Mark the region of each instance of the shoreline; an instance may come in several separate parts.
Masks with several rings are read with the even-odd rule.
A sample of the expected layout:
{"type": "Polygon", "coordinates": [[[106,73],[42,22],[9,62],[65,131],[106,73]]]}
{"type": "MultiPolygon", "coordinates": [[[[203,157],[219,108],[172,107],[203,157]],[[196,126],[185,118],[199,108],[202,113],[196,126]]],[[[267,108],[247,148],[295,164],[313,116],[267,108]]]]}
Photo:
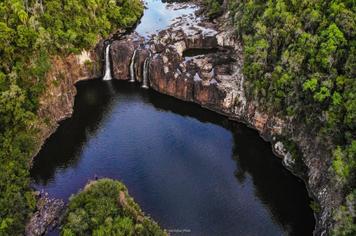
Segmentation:
{"type": "MultiPolygon", "coordinates": [[[[204,108],[222,115],[235,122],[242,123],[248,127],[258,131],[259,135],[265,140],[272,144],[272,150],[277,157],[282,159],[283,166],[293,174],[302,179],[310,197],[319,203],[322,202],[316,193],[321,192],[309,183],[310,179],[309,173],[310,169],[308,169],[307,173],[299,173],[295,171],[295,167],[288,165],[288,161],[285,161],[287,155],[290,154],[283,146],[280,150],[275,145],[280,141],[275,139],[276,134],[271,126],[276,122],[274,117],[265,119],[261,127],[255,116],[256,112],[259,113],[258,110],[250,100],[246,102],[253,106],[253,115],[248,113],[248,109],[238,114],[229,112],[224,108],[219,108],[206,104],[199,103],[198,101],[186,100],[174,95],[161,90],[157,87],[151,87],[157,92],[171,96],[183,101],[193,102],[204,108]]],[[[86,64],[74,63],[74,67],[77,66],[83,70],[81,75],[73,80],[71,75],[70,78],[66,83],[67,87],[63,87],[61,92],[72,91],[70,94],[71,98],[67,99],[67,102],[58,105],[65,107],[64,112],[60,112],[61,115],[53,118],[47,127],[42,127],[42,135],[39,142],[38,149],[31,159],[31,163],[47,140],[57,129],[60,124],[60,122],[71,117],[73,113],[73,108],[77,90],[76,83],[87,80],[99,79],[102,71],[102,59],[98,60],[103,51],[103,43],[109,39],[101,39],[96,46],[91,49],[89,54],[92,63],[99,63],[99,67],[90,72],[85,69],[86,64]]],[[[314,235],[322,234],[322,230],[326,230],[324,226],[320,225],[322,220],[321,214],[314,213],[316,223],[314,231],[314,235]]],[[[306,166],[305,156],[309,156],[311,152],[307,146],[304,151],[307,155],[304,154],[301,160],[306,166]]],[[[290,127],[290,124],[283,124],[282,129],[290,127]]],[[[198,3],[194,2],[200,9],[201,3],[199,0],[198,3]]],[[[76,59],[78,62],[80,56],[76,55],[76,59]]],[[[266,115],[262,113],[258,117],[263,117],[266,115]]],[[[297,139],[299,134],[295,134],[297,138],[289,138],[292,139],[297,139]]],[[[331,204],[326,211],[333,207],[331,204]]],[[[331,217],[326,215],[326,219],[331,217]]],[[[201,9],[196,10],[201,12],[201,9]]],[[[288,133],[283,133],[287,135],[288,137],[288,133]]],[[[221,32],[224,32],[224,28],[221,32]]],[[[61,103],[61,101],[56,102],[61,103]]]]}

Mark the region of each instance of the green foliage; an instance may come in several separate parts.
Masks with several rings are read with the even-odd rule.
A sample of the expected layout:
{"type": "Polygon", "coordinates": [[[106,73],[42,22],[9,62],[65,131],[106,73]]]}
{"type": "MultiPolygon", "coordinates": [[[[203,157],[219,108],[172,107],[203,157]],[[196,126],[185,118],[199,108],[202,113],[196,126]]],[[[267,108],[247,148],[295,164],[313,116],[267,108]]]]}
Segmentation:
{"type": "Polygon", "coordinates": [[[139,207],[129,195],[126,188],[121,182],[108,179],[103,179],[89,183],[83,191],[71,197],[64,221],[62,231],[62,235],[66,236],[73,235],[116,235],[120,236],[133,235],[167,235],[153,220],[143,214],[139,207]]]}
{"type": "Polygon", "coordinates": [[[24,91],[20,89],[17,85],[11,84],[8,90],[0,93],[0,159],[2,162],[0,166],[0,235],[6,235],[9,231],[15,235],[19,234],[23,228],[23,222],[34,207],[34,199],[28,186],[29,182],[28,175],[28,157],[32,150],[33,145],[32,138],[33,133],[26,131],[26,127],[30,126],[34,118],[34,114],[26,109],[26,97],[24,91]]]}
{"type": "Polygon", "coordinates": [[[316,202],[315,201],[311,201],[310,204],[310,208],[316,213],[320,213],[320,212],[321,208],[320,210],[320,205],[316,202]]]}
{"type": "Polygon", "coordinates": [[[0,235],[21,235],[24,229],[25,221],[34,208],[34,198],[29,187],[29,162],[34,150],[36,135],[36,131],[33,127],[36,120],[36,113],[39,105],[38,100],[40,95],[45,91],[46,75],[51,67],[51,56],[56,55],[65,56],[72,52],[79,52],[84,48],[88,48],[94,45],[100,37],[105,37],[116,29],[133,25],[138,20],[144,8],[139,0],[70,0],[66,1],[58,0],[39,1],[35,0],[1,0],[0,5],[0,158],[1,162],[0,169],[0,235]]]}
{"type": "MultiPolygon", "coordinates": [[[[331,169],[340,188],[347,194],[355,188],[356,158],[356,42],[356,6],[355,1],[345,0],[302,0],[298,1],[282,0],[243,0],[231,0],[229,6],[237,34],[243,42],[244,48],[244,66],[243,71],[246,78],[245,87],[247,98],[258,102],[260,108],[278,115],[286,116],[305,125],[314,137],[329,146],[329,150],[333,155],[333,160],[324,160],[333,164],[331,169]]],[[[338,235],[350,235],[342,233],[338,235]]]]}
{"type": "Polygon", "coordinates": [[[259,1],[252,0],[242,1],[230,1],[230,8],[238,33],[244,44],[244,73],[247,78],[246,89],[249,98],[257,98],[261,106],[268,110],[295,117],[307,123],[314,123],[313,130],[336,138],[335,143],[343,143],[346,137],[340,137],[341,131],[351,128],[350,125],[356,123],[355,116],[355,53],[356,48],[355,33],[355,6],[352,1],[338,0],[325,2],[320,0],[306,1],[291,1],[281,0],[259,1]],[[346,123],[345,117],[349,117],[346,123]]]}
{"type": "MultiPolygon", "coordinates": [[[[356,173],[352,170],[356,170],[356,162],[355,158],[356,154],[356,141],[353,141],[350,145],[346,146],[347,147],[343,149],[339,146],[337,147],[333,153],[334,158],[333,163],[333,169],[336,175],[337,179],[338,182],[343,183],[348,183],[348,181],[354,181],[356,177],[356,173]]],[[[356,183],[349,183],[351,185],[356,183]]]]}
{"type": "Polygon", "coordinates": [[[336,174],[339,178],[340,183],[341,182],[345,182],[347,179],[350,173],[350,169],[347,163],[344,159],[345,159],[345,156],[340,147],[338,147],[334,152],[334,158],[335,158],[333,162],[333,168],[336,174]]]}
{"type": "Polygon", "coordinates": [[[332,236],[351,236],[356,235],[356,225],[354,221],[356,217],[355,209],[356,207],[356,190],[355,190],[347,196],[345,205],[340,206],[335,212],[334,214],[334,218],[336,222],[336,225],[332,232],[332,236]]]}
{"type": "Polygon", "coordinates": [[[210,18],[214,18],[222,14],[223,11],[222,6],[222,0],[204,0],[204,4],[206,8],[206,12],[208,17],[210,18]]]}

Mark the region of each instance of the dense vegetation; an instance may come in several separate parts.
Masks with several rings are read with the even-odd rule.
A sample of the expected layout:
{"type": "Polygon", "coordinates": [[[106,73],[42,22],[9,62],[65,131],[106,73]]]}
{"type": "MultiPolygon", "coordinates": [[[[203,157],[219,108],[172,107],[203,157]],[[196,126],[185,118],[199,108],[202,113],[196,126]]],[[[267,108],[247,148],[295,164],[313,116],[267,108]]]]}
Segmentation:
{"type": "Polygon", "coordinates": [[[71,197],[62,228],[62,235],[66,236],[77,235],[115,235],[119,236],[134,235],[151,235],[157,236],[166,234],[154,221],[143,214],[139,207],[128,194],[125,186],[118,181],[107,179],[101,179],[87,185],[83,191],[71,197]]]}
{"type": "MultiPolygon", "coordinates": [[[[337,222],[333,235],[356,235],[356,229],[354,208],[356,204],[356,97],[356,2],[351,0],[229,0],[229,10],[238,35],[244,45],[244,74],[246,78],[245,87],[248,99],[258,102],[260,108],[268,112],[292,119],[305,126],[314,137],[324,143],[333,158],[330,170],[333,176],[336,186],[342,189],[346,197],[345,204],[334,211],[334,218],[337,222]]],[[[222,0],[205,0],[208,10],[208,15],[213,17],[221,14],[222,0]]],[[[331,161],[325,158],[325,162],[331,161]]]]}
{"type": "MultiPolygon", "coordinates": [[[[356,230],[353,220],[354,212],[350,212],[355,207],[347,207],[347,202],[352,201],[355,205],[356,163],[356,131],[356,1],[349,0],[231,0],[229,6],[237,33],[244,45],[244,74],[246,78],[245,87],[248,98],[258,102],[260,107],[266,111],[293,119],[306,127],[314,137],[324,143],[333,157],[331,168],[337,186],[341,187],[347,196],[346,205],[335,211],[335,218],[338,223],[334,233],[342,235],[352,235],[356,230]]],[[[213,1],[219,4],[219,0],[206,0],[210,7],[213,1]]]]}
{"type": "Polygon", "coordinates": [[[24,222],[35,206],[35,201],[29,187],[28,164],[33,153],[36,135],[33,124],[37,120],[36,113],[39,105],[38,99],[45,89],[46,73],[51,69],[51,56],[56,55],[65,56],[71,53],[76,53],[85,48],[89,48],[97,42],[100,37],[104,37],[118,28],[126,27],[134,24],[142,13],[143,9],[140,0],[1,0],[0,5],[0,158],[1,162],[0,169],[0,235],[20,235],[24,228],[24,222]]]}
{"type": "MultiPolygon", "coordinates": [[[[335,183],[344,189],[346,197],[345,204],[335,211],[335,218],[338,223],[334,233],[342,235],[351,235],[355,230],[353,206],[355,201],[356,147],[355,132],[356,120],[356,29],[356,5],[354,0],[230,0],[230,8],[237,32],[244,44],[244,55],[245,59],[244,72],[246,79],[245,87],[249,98],[257,101],[268,112],[278,113],[283,116],[288,116],[305,124],[314,135],[328,146],[333,156],[331,170],[335,177],[335,183]]],[[[29,159],[35,148],[36,131],[33,127],[37,119],[38,99],[45,89],[46,73],[51,69],[51,59],[53,55],[65,56],[91,47],[100,37],[104,37],[117,28],[129,26],[135,23],[142,12],[140,0],[3,0],[0,3],[0,195],[0,235],[18,235],[23,232],[24,222],[35,207],[35,200],[29,187],[28,168],[29,159]]],[[[100,234],[106,230],[127,229],[136,230],[136,222],[128,219],[115,221],[116,214],[112,221],[101,218],[107,227],[101,228],[87,222],[88,226],[100,234]]],[[[209,7],[209,16],[213,17],[221,13],[222,0],[206,0],[209,7]]],[[[64,233],[77,232],[68,216],[64,233]]]]}
{"type": "Polygon", "coordinates": [[[204,3],[205,7],[206,5],[207,10],[206,12],[208,17],[210,18],[214,18],[222,14],[224,9],[223,8],[224,1],[222,0],[205,0],[204,3]]]}

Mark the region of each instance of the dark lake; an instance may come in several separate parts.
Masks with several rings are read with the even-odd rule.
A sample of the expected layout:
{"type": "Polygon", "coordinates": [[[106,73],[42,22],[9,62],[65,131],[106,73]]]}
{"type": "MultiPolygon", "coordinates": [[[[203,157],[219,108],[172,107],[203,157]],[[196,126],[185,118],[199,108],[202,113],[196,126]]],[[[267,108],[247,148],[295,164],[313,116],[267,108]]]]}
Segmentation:
{"type": "MultiPolygon", "coordinates": [[[[73,116],[61,123],[57,131],[48,139],[35,159],[31,174],[33,185],[36,189],[47,191],[50,195],[67,201],[71,194],[77,193],[90,179],[108,177],[122,181],[127,186],[130,193],[146,214],[151,215],[164,229],[191,233],[187,235],[250,235],[311,235],[314,227],[314,220],[307,192],[303,183],[284,168],[278,158],[273,155],[270,144],[263,141],[256,132],[239,123],[229,121],[227,118],[204,109],[194,104],[188,103],[148,90],[141,89],[138,84],[115,81],[103,81],[99,79],[78,83],[73,116]]],[[[175,18],[184,15],[194,17],[195,6],[191,5],[180,7],[176,4],[163,3],[159,0],[145,0],[146,8],[143,16],[135,31],[146,38],[162,29],[167,28],[175,18]]],[[[185,57],[208,52],[192,52],[185,57]]],[[[51,234],[59,234],[58,230],[51,234]]]]}
{"type": "Polygon", "coordinates": [[[97,177],[109,177],[123,181],[131,194],[146,213],[150,215],[163,227],[167,229],[189,230],[194,235],[311,235],[314,225],[313,215],[309,205],[309,200],[304,184],[285,169],[278,158],[273,155],[270,144],[263,141],[256,132],[242,125],[193,104],[184,102],[149,90],[140,89],[138,85],[123,82],[94,80],[79,83],[73,117],[62,122],[59,128],[48,140],[36,158],[31,173],[34,187],[47,191],[51,196],[62,198],[67,202],[69,196],[84,186],[88,180],[97,177]]]}

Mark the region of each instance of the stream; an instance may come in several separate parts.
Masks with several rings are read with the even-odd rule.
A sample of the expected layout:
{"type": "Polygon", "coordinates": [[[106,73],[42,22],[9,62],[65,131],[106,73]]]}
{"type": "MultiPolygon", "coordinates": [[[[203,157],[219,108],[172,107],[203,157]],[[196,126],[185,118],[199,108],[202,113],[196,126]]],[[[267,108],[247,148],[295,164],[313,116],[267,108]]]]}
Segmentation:
{"type": "MultiPolygon", "coordinates": [[[[61,122],[56,132],[48,139],[35,159],[31,171],[32,184],[36,189],[47,191],[51,197],[62,198],[66,203],[71,195],[78,192],[90,179],[108,177],[122,181],[127,187],[130,194],[141,207],[144,212],[149,215],[173,235],[187,234],[192,235],[311,235],[315,224],[309,198],[304,183],[283,167],[280,159],[272,154],[271,145],[263,140],[258,133],[242,124],[230,121],[225,117],[202,108],[195,104],[185,102],[142,88],[139,84],[113,80],[102,81],[102,78],[78,83],[73,116],[61,122]]],[[[145,0],[146,9],[136,32],[146,38],[169,26],[174,19],[183,15],[193,15],[197,7],[189,4],[163,3],[159,0],[145,0]]],[[[56,229],[51,235],[59,235],[56,229]]]]}

